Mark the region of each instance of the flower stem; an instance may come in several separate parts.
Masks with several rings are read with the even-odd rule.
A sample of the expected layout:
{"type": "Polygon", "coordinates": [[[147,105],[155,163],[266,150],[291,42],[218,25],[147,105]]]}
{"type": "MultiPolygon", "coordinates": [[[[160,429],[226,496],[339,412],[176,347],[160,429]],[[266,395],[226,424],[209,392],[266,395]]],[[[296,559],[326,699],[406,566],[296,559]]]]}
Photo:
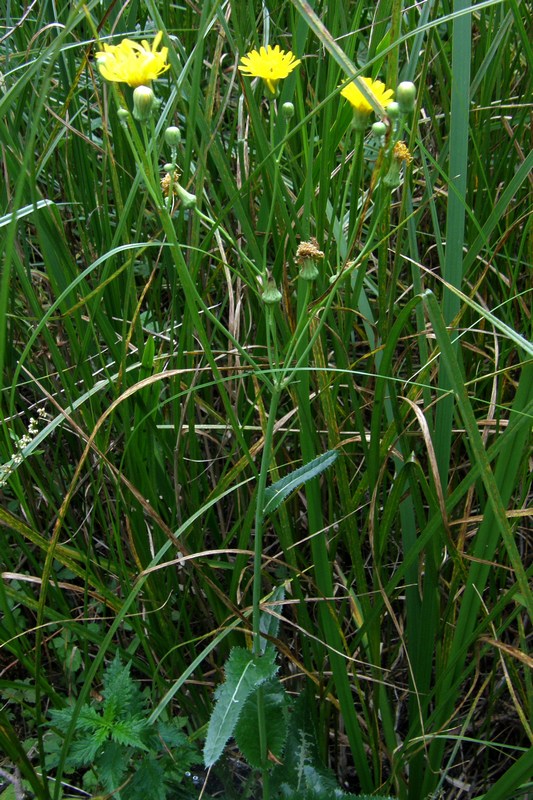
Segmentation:
{"type": "Polygon", "coordinates": [[[253,594],[253,609],[252,613],[253,627],[253,651],[255,655],[260,655],[262,651],[260,629],[261,570],[263,546],[265,493],[268,473],[272,459],[272,444],[277,412],[282,390],[276,381],[272,391],[270,405],[264,439],[261,462],[256,495],[254,557],[253,594]]]}
{"type": "MultiPolygon", "coordinates": [[[[278,406],[282,390],[276,381],[273,389],[264,438],[262,456],[256,495],[253,588],[253,608],[252,612],[253,632],[253,654],[259,658],[263,651],[260,629],[261,617],[261,610],[260,603],[261,599],[262,577],[261,572],[263,547],[265,493],[268,474],[272,458],[273,446],[273,438],[278,406]]],[[[269,800],[270,794],[269,781],[267,733],[263,687],[259,686],[257,690],[257,717],[263,780],[263,800],[269,800]]]]}

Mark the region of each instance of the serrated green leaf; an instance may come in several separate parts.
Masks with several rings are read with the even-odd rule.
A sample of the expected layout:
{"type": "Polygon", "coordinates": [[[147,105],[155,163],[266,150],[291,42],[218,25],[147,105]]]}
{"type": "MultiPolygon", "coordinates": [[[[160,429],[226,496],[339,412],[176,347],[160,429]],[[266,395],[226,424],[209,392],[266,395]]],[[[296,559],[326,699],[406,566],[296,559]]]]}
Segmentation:
{"type": "MultiPolygon", "coordinates": [[[[274,756],[277,760],[281,759],[287,735],[288,698],[281,684],[277,679],[262,685],[267,741],[267,751],[274,756]]],[[[239,748],[249,764],[253,767],[262,768],[261,753],[258,724],[257,701],[257,688],[247,699],[235,730],[235,738],[239,748]]]]}
{"type": "Polygon", "coordinates": [[[139,715],[144,709],[146,702],[138,685],[132,678],[130,674],[130,664],[123,665],[118,654],[107,667],[104,673],[102,695],[104,699],[104,716],[108,710],[113,717],[126,718],[130,715],[139,715]]]}
{"type": "Polygon", "coordinates": [[[259,658],[244,648],[234,648],[226,664],[226,680],[215,692],[216,703],[209,722],[207,735],[204,750],[204,761],[207,768],[216,762],[222,753],[225,745],[232,735],[246,700],[251,693],[257,686],[273,677],[278,669],[274,663],[275,651],[268,650],[259,658]]]}
{"type": "Polygon", "coordinates": [[[108,742],[96,762],[96,766],[99,776],[100,782],[109,793],[113,793],[123,782],[127,771],[129,757],[122,746],[114,742],[108,742]]]}
{"type": "Polygon", "coordinates": [[[153,758],[145,758],[137,769],[131,782],[128,786],[128,795],[129,800],[144,800],[149,797],[152,800],[165,800],[167,796],[167,787],[165,784],[165,775],[164,771],[158,762],[153,758]]]}
{"type": "MultiPolygon", "coordinates": [[[[317,736],[311,712],[310,702],[312,701],[309,695],[304,693],[298,697],[292,708],[288,723],[288,733],[283,756],[279,765],[273,770],[271,778],[271,787],[274,797],[278,800],[371,800],[367,795],[356,796],[345,792],[339,785],[335,774],[323,764],[320,758],[317,745],[317,736]]],[[[391,797],[373,796],[372,800],[395,800],[391,797]]]]}
{"type": "Polygon", "coordinates": [[[60,729],[68,727],[70,723],[72,716],[73,709],[70,705],[65,708],[61,709],[50,709],[49,714],[52,724],[60,729]]]}
{"type": "Polygon", "coordinates": [[[339,787],[333,789],[322,786],[315,786],[314,788],[296,789],[287,784],[283,784],[280,789],[279,800],[395,800],[395,798],[382,796],[357,795],[346,793],[339,787]]]}
{"type": "Polygon", "coordinates": [[[145,750],[147,749],[142,736],[146,729],[146,722],[138,718],[132,718],[116,722],[111,729],[111,738],[116,742],[122,745],[139,748],[145,750]]]}
{"type": "Polygon", "coordinates": [[[338,451],[334,450],[330,450],[290,473],[267,488],[265,492],[265,500],[264,513],[271,513],[277,509],[288,495],[310,480],[318,476],[335,462],[338,457],[338,451]]]}
{"type": "Polygon", "coordinates": [[[394,800],[396,799],[390,796],[360,795],[355,796],[353,795],[346,795],[347,798],[353,798],[353,800],[394,800]]]}
{"type": "Polygon", "coordinates": [[[69,766],[76,767],[89,765],[93,763],[102,743],[98,737],[95,736],[91,738],[84,738],[74,742],[68,755],[67,762],[69,766]]]}
{"type": "Polygon", "coordinates": [[[174,718],[169,722],[158,722],[156,729],[158,737],[166,749],[171,748],[187,748],[191,747],[188,737],[182,730],[183,725],[183,721],[178,718],[174,718]]]}

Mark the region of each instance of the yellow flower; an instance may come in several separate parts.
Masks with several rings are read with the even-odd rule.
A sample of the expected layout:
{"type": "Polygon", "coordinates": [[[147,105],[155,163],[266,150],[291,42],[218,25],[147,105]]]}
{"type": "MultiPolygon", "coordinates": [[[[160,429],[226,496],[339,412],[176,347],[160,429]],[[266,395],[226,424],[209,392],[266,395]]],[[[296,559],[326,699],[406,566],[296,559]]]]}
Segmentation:
{"type": "Polygon", "coordinates": [[[238,68],[242,73],[251,77],[258,77],[264,80],[269,91],[272,95],[276,94],[277,85],[280,79],[286,78],[297,65],[301,63],[301,59],[296,59],[292,52],[283,52],[277,44],[273,49],[269,44],[267,47],[261,47],[259,51],[253,50],[245,56],[241,58],[241,63],[238,68]]]}
{"type": "MultiPolygon", "coordinates": [[[[356,112],[362,114],[369,115],[373,109],[369,102],[366,100],[354,81],[353,81],[341,91],[341,95],[345,97],[351,104],[356,112]]],[[[362,78],[362,80],[368,87],[382,106],[385,107],[390,103],[393,97],[393,90],[387,89],[381,81],[375,81],[370,78],[362,78]]]]}
{"type": "Polygon", "coordinates": [[[101,74],[106,80],[114,82],[123,82],[134,88],[148,85],[171,67],[167,64],[168,48],[163,46],[159,52],[157,49],[163,37],[163,32],[159,31],[154,40],[151,47],[145,39],[140,44],[129,39],[123,39],[119,45],[103,45],[103,50],[96,53],[97,64],[101,74]]]}

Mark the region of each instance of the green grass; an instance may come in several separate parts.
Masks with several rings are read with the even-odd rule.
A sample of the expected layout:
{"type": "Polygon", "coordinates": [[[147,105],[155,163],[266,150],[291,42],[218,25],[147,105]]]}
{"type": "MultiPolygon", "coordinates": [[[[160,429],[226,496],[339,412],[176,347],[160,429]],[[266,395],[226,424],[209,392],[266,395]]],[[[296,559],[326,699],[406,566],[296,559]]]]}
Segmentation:
{"type": "MultiPolygon", "coordinates": [[[[82,787],[82,773],[67,766],[80,710],[99,694],[105,669],[118,654],[145,690],[150,726],[180,717],[200,756],[225,665],[234,647],[258,650],[260,612],[282,616],[270,630],[286,695],[306,701],[295,714],[313,735],[313,758],[332,769],[347,792],[422,798],[506,800],[531,794],[532,686],[528,645],[531,608],[530,459],[533,382],[531,331],[531,192],[530,109],[533,56],[527,28],[531,9],[526,2],[400,3],[250,2],[74,4],[44,0],[27,11],[10,1],[0,26],[0,464],[0,521],[2,525],[0,601],[0,769],[20,769],[25,784],[38,798],[81,796],[59,782],[82,787]],[[352,111],[339,91],[354,72],[387,82],[414,81],[418,91],[415,111],[402,118],[402,137],[415,157],[392,194],[383,184],[390,154],[368,128],[361,138],[352,127],[352,111]],[[118,119],[117,105],[132,106],[130,87],[104,83],[94,59],[96,43],[151,37],[162,29],[171,67],[153,87],[161,103],[151,126],[118,119]],[[237,69],[239,57],[267,42],[292,50],[303,63],[284,81],[275,102],[237,69]],[[165,210],[158,186],[171,153],[163,137],[169,124],[182,131],[177,157],[181,185],[197,197],[197,208],[165,210]],[[267,487],[331,449],[339,454],[334,464],[264,514],[267,487]],[[313,236],[324,254],[316,282],[299,280],[296,247],[313,236]],[[58,735],[48,711],[75,705],[72,724],[58,735]],[[282,294],[281,305],[267,306],[261,298],[267,270],[282,294]],[[296,113],[288,120],[279,109],[290,100],[296,113]],[[37,432],[23,441],[33,416],[37,432]]],[[[258,796],[231,739],[222,768],[213,767],[203,796],[258,796]]],[[[278,789],[263,771],[263,797],[278,789]]]]}

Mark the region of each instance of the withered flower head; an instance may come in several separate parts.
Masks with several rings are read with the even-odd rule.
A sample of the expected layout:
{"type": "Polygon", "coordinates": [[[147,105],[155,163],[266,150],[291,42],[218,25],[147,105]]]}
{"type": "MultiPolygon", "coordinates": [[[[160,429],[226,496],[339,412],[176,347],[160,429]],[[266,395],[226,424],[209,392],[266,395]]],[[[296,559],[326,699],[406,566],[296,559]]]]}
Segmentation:
{"type": "Polygon", "coordinates": [[[305,280],[312,281],[316,280],[319,274],[317,263],[325,258],[325,254],[319,249],[317,240],[312,237],[309,241],[301,242],[298,247],[296,253],[296,258],[297,262],[300,266],[300,277],[305,280]]]}
{"type": "Polygon", "coordinates": [[[323,252],[319,249],[317,240],[312,237],[309,241],[301,242],[298,247],[296,253],[296,258],[301,265],[306,259],[321,260],[325,257],[323,252]]]}

